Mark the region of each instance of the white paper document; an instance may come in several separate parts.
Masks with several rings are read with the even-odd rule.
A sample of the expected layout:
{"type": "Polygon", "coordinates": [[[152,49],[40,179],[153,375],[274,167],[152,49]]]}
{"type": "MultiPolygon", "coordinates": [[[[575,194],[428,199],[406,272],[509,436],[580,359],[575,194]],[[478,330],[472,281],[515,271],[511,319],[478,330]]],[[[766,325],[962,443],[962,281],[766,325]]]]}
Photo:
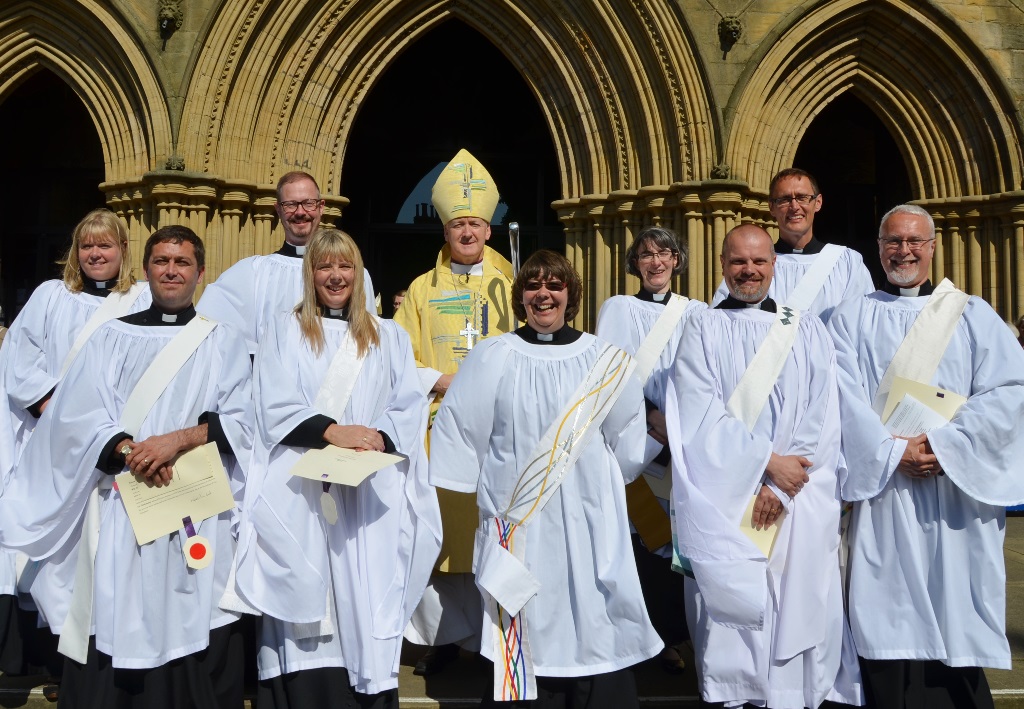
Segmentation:
{"type": "Polygon", "coordinates": [[[753,509],[757,499],[756,494],[751,499],[740,521],[740,531],[769,559],[778,533],[787,513],[784,508],[773,524],[760,530],[755,529],[752,524],[753,509]]]}
{"type": "Polygon", "coordinates": [[[186,452],[174,461],[172,480],[164,487],[151,487],[130,472],[125,472],[116,476],[116,483],[138,543],[142,545],[183,528],[183,519],[189,517],[195,526],[203,520],[232,509],[235,505],[227,473],[224,468],[215,441],[186,452]]]}
{"type": "Polygon", "coordinates": [[[302,455],[290,471],[291,475],[323,482],[342,484],[355,487],[374,473],[382,469],[396,464],[406,459],[404,456],[373,451],[359,451],[329,445],[322,449],[312,449],[302,455]]]}
{"type": "Polygon", "coordinates": [[[944,425],[948,421],[942,415],[936,412],[909,394],[905,394],[903,398],[892,411],[886,424],[887,430],[894,436],[906,438],[917,436],[944,425]]]}

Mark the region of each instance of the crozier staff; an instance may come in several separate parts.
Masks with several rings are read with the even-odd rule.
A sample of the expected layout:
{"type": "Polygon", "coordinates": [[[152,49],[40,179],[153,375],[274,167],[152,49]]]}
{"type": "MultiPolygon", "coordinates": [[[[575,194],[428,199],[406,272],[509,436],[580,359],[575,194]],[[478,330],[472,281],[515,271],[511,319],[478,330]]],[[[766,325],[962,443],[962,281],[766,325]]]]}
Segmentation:
{"type": "Polygon", "coordinates": [[[402,632],[425,586],[440,546],[440,518],[435,491],[428,483],[424,442],[427,409],[406,333],[393,322],[379,319],[365,307],[361,253],[347,233],[323,228],[312,237],[303,261],[304,298],[293,312],[281,314],[269,323],[255,359],[255,395],[260,431],[246,493],[237,574],[240,595],[262,612],[259,701],[261,707],[397,706],[397,681],[402,632]],[[290,471],[304,452],[330,444],[347,449],[399,452],[408,459],[379,471],[355,487],[291,477],[290,471]]]}
{"type": "Polygon", "coordinates": [[[547,249],[529,257],[512,286],[516,316],[527,324],[513,332],[481,343],[466,359],[435,419],[429,474],[432,484],[476,496],[480,519],[476,536],[477,582],[484,600],[482,654],[494,663],[493,688],[484,698],[483,707],[505,700],[521,700],[533,707],[580,705],[620,709],[637,706],[636,685],[630,666],[656,655],[663,645],[647,616],[630,545],[624,486],[642,470],[646,421],[641,386],[631,374],[634,363],[624,351],[566,324],[578,311],[583,292],[579,277],[564,257],[547,249]]]}

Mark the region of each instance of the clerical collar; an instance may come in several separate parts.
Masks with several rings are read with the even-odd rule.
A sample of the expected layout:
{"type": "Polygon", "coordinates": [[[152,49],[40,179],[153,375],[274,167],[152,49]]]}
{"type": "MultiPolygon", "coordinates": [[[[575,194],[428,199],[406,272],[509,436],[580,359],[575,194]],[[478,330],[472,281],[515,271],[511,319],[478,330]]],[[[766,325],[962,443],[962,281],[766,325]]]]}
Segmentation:
{"type": "Polygon", "coordinates": [[[197,315],[194,306],[190,305],[185,309],[177,313],[166,313],[154,303],[148,309],[119,318],[123,322],[134,325],[151,326],[178,326],[185,325],[197,315]]]}
{"type": "Polygon", "coordinates": [[[757,308],[763,311],[774,313],[778,310],[775,301],[769,297],[767,297],[759,303],[748,303],[737,299],[730,295],[716,306],[716,309],[736,309],[757,308]]]}
{"type": "Polygon", "coordinates": [[[285,241],[281,248],[275,253],[280,255],[302,259],[306,250],[306,245],[295,245],[285,241]]]}
{"type": "Polygon", "coordinates": [[[812,237],[810,241],[801,249],[795,249],[780,238],[775,245],[775,250],[777,254],[795,255],[811,255],[820,253],[824,249],[824,244],[812,237]]]}
{"type": "Polygon", "coordinates": [[[542,345],[565,345],[570,344],[576,341],[581,337],[582,333],[566,324],[560,329],[552,333],[540,333],[527,324],[515,330],[515,334],[528,343],[542,345]]]}
{"type": "Polygon", "coordinates": [[[483,275],[483,263],[482,261],[478,263],[469,265],[453,262],[451,262],[451,269],[453,274],[458,275],[481,276],[483,275]]]}
{"type": "Polygon", "coordinates": [[[323,305],[319,305],[320,316],[327,318],[348,321],[348,313],[347,308],[333,309],[327,307],[323,305]]]}
{"type": "Polygon", "coordinates": [[[104,281],[97,281],[87,276],[82,271],[81,276],[83,284],[83,292],[93,295],[97,295],[102,297],[106,297],[117,283],[117,279],[115,278],[104,281]]]}
{"type": "Polygon", "coordinates": [[[907,297],[930,296],[934,290],[934,287],[929,279],[927,279],[917,287],[913,288],[903,288],[886,280],[882,287],[884,291],[892,295],[903,297],[907,297]]]}
{"type": "Polygon", "coordinates": [[[663,304],[667,303],[672,296],[672,292],[671,290],[664,293],[654,294],[642,287],[635,297],[642,301],[663,304]]]}

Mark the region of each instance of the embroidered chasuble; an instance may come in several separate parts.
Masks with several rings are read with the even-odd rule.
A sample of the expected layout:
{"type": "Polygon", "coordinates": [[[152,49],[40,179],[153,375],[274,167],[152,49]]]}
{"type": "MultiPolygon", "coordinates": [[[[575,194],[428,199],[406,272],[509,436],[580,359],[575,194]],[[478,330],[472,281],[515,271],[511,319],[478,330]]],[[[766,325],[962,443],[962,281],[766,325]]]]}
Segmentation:
{"type": "MultiPolygon", "coordinates": [[[[483,275],[460,275],[453,272],[449,248],[446,244],[440,252],[434,269],[420,276],[409,286],[406,298],[394,319],[408,333],[425,392],[430,389],[440,375],[456,373],[472,346],[487,338],[508,332],[514,328],[514,317],[511,306],[512,266],[504,257],[489,247],[484,248],[483,275]]],[[[444,533],[441,552],[437,564],[438,571],[467,574],[472,568],[473,537],[477,524],[477,507],[472,495],[438,489],[444,533]]],[[[427,394],[433,398],[430,406],[426,445],[429,453],[430,429],[443,397],[427,394]]]]}

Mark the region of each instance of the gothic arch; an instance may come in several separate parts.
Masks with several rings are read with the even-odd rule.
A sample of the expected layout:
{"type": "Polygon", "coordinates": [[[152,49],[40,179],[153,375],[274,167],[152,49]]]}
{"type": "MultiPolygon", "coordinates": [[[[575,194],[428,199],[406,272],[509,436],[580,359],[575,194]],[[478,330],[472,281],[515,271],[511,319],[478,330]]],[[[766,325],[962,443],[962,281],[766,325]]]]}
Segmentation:
{"type": "MultiPolygon", "coordinates": [[[[579,5],[538,0],[497,0],[485,3],[444,0],[333,0],[329,2],[268,0],[227,3],[200,50],[186,102],[178,150],[190,168],[263,187],[287,170],[300,167],[324,179],[324,192],[337,193],[345,144],[361,101],[393,58],[422,33],[448,18],[458,18],[489,38],[518,69],[531,88],[547,120],[558,155],[563,196],[567,199],[708,178],[715,153],[711,113],[705,84],[674,4],[601,1],[579,5]]],[[[438,77],[439,93],[457,95],[457,62],[463,60],[453,47],[451,77],[438,77]]]]}
{"type": "Polygon", "coordinates": [[[894,136],[908,168],[915,199],[930,200],[997,194],[1021,188],[1022,172],[1021,137],[1013,120],[1014,105],[986,57],[937,12],[903,0],[881,3],[855,0],[828,3],[801,16],[760,56],[750,60],[751,69],[729,111],[733,116],[727,158],[738,178],[744,179],[756,190],[766,190],[772,174],[791,164],[801,137],[818,112],[839,94],[850,91],[872,108],[894,136]]]}
{"type": "Polygon", "coordinates": [[[165,100],[152,71],[136,40],[117,17],[93,0],[59,0],[43,3],[32,0],[23,0],[0,8],[0,101],[29,76],[42,68],[48,69],[66,81],[80,97],[89,112],[101,141],[105,165],[105,178],[108,182],[136,179],[168,158],[171,135],[165,100]]]}

